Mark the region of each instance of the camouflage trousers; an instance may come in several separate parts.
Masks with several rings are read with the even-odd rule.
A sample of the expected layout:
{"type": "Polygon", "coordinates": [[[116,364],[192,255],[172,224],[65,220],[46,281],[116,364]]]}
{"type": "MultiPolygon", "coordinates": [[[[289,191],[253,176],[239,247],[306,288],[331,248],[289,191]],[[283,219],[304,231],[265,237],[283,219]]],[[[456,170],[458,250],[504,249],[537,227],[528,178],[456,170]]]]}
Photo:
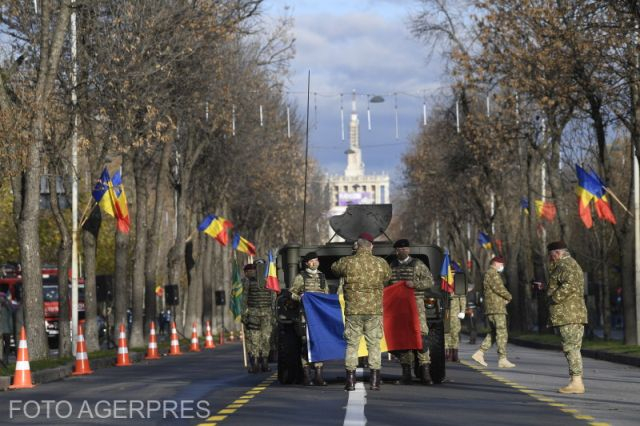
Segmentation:
{"type": "Polygon", "coordinates": [[[457,315],[465,312],[466,304],[466,299],[456,297],[451,300],[449,323],[449,333],[445,333],[445,349],[459,349],[459,336],[461,329],[461,321],[457,315]]]}
{"type": "Polygon", "coordinates": [[[487,334],[480,347],[480,349],[484,352],[488,351],[495,341],[497,347],[497,352],[500,358],[505,358],[507,353],[507,345],[508,335],[506,319],[506,314],[489,314],[487,317],[490,328],[490,333],[487,334]]]}
{"type": "Polygon", "coordinates": [[[269,316],[253,316],[249,318],[252,325],[251,329],[248,327],[245,328],[246,342],[247,352],[256,356],[268,356],[270,349],[270,340],[272,332],[272,318],[269,316]],[[256,324],[258,327],[254,328],[256,324]]]}
{"type": "Polygon", "coordinates": [[[582,364],[581,349],[582,342],[584,331],[584,324],[568,324],[557,327],[561,337],[562,348],[568,363],[570,376],[582,376],[583,372],[582,364]]]}
{"type": "Polygon", "coordinates": [[[361,337],[364,336],[368,352],[368,361],[371,369],[378,370],[381,368],[381,357],[380,342],[383,334],[382,327],[382,315],[347,315],[345,318],[345,326],[344,337],[347,344],[345,360],[345,368],[350,371],[356,369],[358,364],[358,350],[361,337]]]}
{"type": "MultiPolygon", "coordinates": [[[[428,364],[430,363],[430,357],[428,347],[423,347],[423,350],[417,350],[397,351],[397,356],[401,364],[413,365],[416,357],[419,365],[428,364]]],[[[417,303],[421,334],[423,337],[423,342],[427,342],[425,338],[428,334],[428,324],[426,318],[426,312],[424,306],[424,302],[422,301],[417,303]]]]}

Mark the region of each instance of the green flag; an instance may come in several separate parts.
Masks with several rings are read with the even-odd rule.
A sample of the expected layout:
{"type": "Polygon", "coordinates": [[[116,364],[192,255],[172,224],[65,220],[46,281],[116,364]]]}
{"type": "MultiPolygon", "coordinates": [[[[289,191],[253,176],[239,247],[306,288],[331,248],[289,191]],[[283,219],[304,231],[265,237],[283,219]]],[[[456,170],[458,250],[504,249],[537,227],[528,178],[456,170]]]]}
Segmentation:
{"type": "Polygon", "coordinates": [[[240,273],[240,270],[236,256],[234,254],[233,258],[232,273],[232,281],[231,294],[229,308],[233,315],[235,321],[239,321],[241,319],[242,309],[242,302],[243,286],[240,273]]]}

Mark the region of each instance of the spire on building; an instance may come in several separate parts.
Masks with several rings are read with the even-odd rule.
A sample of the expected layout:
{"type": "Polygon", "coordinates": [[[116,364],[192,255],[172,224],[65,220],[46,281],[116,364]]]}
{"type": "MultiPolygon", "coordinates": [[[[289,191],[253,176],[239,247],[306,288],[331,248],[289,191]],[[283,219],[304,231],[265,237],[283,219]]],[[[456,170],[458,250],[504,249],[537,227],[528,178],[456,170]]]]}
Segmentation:
{"type": "Polygon", "coordinates": [[[352,100],[352,110],[350,124],[350,130],[349,149],[344,152],[347,154],[347,167],[345,170],[345,176],[364,176],[364,164],[362,163],[361,152],[359,145],[359,122],[356,105],[356,91],[353,89],[352,100]]]}

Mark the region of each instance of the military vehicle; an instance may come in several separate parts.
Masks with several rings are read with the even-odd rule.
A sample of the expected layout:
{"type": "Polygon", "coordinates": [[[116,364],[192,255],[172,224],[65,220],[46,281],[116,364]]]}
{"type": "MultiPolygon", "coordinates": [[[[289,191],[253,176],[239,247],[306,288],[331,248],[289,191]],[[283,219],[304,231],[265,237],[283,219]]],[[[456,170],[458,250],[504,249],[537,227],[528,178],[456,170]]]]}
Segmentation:
{"type": "MultiPolygon", "coordinates": [[[[344,214],[330,218],[330,224],[335,234],[325,245],[313,245],[287,244],[279,250],[277,260],[278,276],[283,289],[277,300],[278,378],[281,384],[301,383],[303,374],[300,360],[304,342],[306,338],[305,327],[301,320],[301,308],[300,303],[293,301],[288,290],[301,267],[300,258],[308,252],[316,252],[320,262],[319,268],[325,275],[329,293],[337,293],[340,279],[332,274],[330,267],[337,259],[353,254],[353,243],[362,232],[367,232],[376,238],[384,235],[388,241],[374,241],[373,254],[381,257],[390,262],[394,257],[393,241],[384,233],[391,220],[392,214],[392,204],[382,205],[349,205],[344,214]],[[331,242],[336,235],[342,238],[344,242],[331,242]]],[[[424,301],[426,309],[429,332],[427,339],[431,361],[429,372],[432,382],[438,384],[445,379],[445,344],[444,335],[448,330],[449,306],[449,295],[440,290],[440,270],[444,256],[443,249],[434,245],[411,244],[411,256],[420,259],[429,267],[434,277],[434,288],[426,293],[424,301]]],[[[455,294],[466,294],[466,280],[464,274],[455,274],[455,294]]],[[[415,376],[420,376],[417,364],[414,369],[415,376]]]]}

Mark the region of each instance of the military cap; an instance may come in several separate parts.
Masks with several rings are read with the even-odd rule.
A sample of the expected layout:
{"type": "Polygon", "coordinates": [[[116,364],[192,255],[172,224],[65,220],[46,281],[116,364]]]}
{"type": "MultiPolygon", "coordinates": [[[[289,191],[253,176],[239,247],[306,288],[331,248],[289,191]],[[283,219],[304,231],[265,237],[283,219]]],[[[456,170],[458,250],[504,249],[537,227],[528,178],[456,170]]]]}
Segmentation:
{"type": "Polygon", "coordinates": [[[374,239],[374,238],[371,234],[367,232],[364,232],[360,234],[358,238],[361,239],[366,240],[372,243],[373,243],[374,239]]]}
{"type": "Polygon", "coordinates": [[[505,262],[504,258],[500,256],[496,256],[491,259],[491,263],[500,263],[504,264],[505,262]]]}
{"type": "Polygon", "coordinates": [[[556,250],[567,249],[567,247],[564,241],[560,240],[551,243],[547,245],[547,249],[549,252],[552,251],[556,250]]]}
{"type": "Polygon", "coordinates": [[[248,264],[244,266],[243,270],[246,271],[252,270],[256,270],[256,265],[254,264],[248,264]]]}
{"type": "Polygon", "coordinates": [[[307,262],[313,259],[317,259],[318,257],[317,253],[313,251],[308,253],[307,253],[301,257],[303,262],[307,262]]]}
{"type": "Polygon", "coordinates": [[[401,248],[410,247],[410,243],[408,239],[400,239],[396,241],[393,246],[395,248],[401,248]]]}

